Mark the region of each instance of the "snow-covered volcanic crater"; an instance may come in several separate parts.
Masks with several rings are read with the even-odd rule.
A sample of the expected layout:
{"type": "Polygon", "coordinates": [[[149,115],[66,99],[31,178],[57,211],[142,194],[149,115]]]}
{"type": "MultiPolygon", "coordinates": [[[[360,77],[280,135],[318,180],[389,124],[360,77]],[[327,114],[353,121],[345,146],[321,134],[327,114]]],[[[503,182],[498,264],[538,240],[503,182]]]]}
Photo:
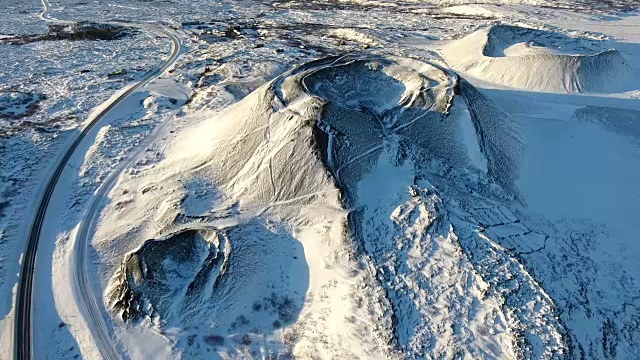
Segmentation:
{"type": "Polygon", "coordinates": [[[495,25],[471,34],[461,39],[454,41],[443,48],[443,54],[452,67],[476,78],[505,86],[536,91],[582,93],[594,93],[621,92],[635,89],[634,77],[631,67],[618,50],[603,48],[600,41],[572,38],[556,32],[505,25],[495,25]]]}
{"type": "MultiPolygon", "coordinates": [[[[555,226],[528,215],[517,186],[524,143],[516,121],[463,78],[435,64],[402,58],[358,55],[320,59],[283,74],[221,112],[194,114],[193,125],[179,132],[165,145],[160,161],[124,175],[111,194],[95,239],[107,304],[117,319],[115,324],[138,323],[167,338],[184,358],[199,357],[204,350],[224,356],[294,356],[308,359],[319,353],[328,358],[409,358],[466,356],[472,358],[551,358],[571,355],[591,345],[593,355],[606,352],[598,329],[582,331],[573,311],[568,312],[556,304],[565,294],[563,284],[548,288],[532,275],[550,266],[543,249],[555,248],[568,255],[572,244],[555,226]]],[[[516,48],[493,42],[493,53],[511,53],[516,48]]],[[[618,335],[614,341],[630,349],[639,344],[618,335]]],[[[606,302],[599,313],[588,318],[606,323],[606,302]]],[[[631,327],[632,317],[611,326],[631,327]]],[[[578,253],[565,259],[567,263],[575,263],[578,253]]],[[[619,302],[634,302],[620,293],[619,302]]],[[[509,59],[536,55],[495,57],[509,59]]]]}

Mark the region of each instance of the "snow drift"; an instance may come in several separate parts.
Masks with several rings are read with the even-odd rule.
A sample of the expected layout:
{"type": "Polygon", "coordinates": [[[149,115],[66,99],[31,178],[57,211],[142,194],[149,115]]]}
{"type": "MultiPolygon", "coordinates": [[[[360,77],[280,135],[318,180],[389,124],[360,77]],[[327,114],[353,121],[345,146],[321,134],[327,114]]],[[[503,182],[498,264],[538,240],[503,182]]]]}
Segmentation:
{"type": "Polygon", "coordinates": [[[621,92],[631,89],[633,76],[629,65],[618,51],[613,49],[603,49],[598,42],[586,39],[571,38],[564,35],[547,31],[504,25],[496,25],[473,33],[461,39],[454,41],[443,48],[442,52],[449,64],[457,70],[481,80],[510,87],[545,92],[596,93],[621,92]]]}
{"type": "MultiPolygon", "coordinates": [[[[159,162],[124,176],[113,191],[94,244],[101,258],[108,305],[120,318],[140,324],[170,339],[175,351],[185,357],[197,356],[204,349],[226,356],[291,355],[304,358],[320,354],[326,358],[398,358],[431,356],[512,357],[527,353],[538,356],[562,353],[562,329],[550,299],[528,273],[486,234],[473,230],[474,217],[460,210],[450,215],[432,182],[454,173],[511,194],[521,147],[518,132],[510,118],[464,80],[432,64],[400,58],[346,56],[314,61],[279,77],[217,115],[201,114],[194,125],[180,132],[168,143],[159,162]],[[464,252],[462,244],[473,244],[475,259],[464,252]],[[473,264],[489,256],[491,265],[473,264]]],[[[513,227],[524,227],[505,207],[494,217],[513,227]]]]}

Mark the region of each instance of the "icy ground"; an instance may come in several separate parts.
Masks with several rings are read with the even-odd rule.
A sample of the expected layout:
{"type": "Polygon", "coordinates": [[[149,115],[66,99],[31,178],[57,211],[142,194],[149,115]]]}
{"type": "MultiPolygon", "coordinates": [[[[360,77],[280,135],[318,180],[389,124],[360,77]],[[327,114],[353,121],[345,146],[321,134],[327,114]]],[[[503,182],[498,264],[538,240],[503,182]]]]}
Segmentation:
{"type": "MultiPolygon", "coordinates": [[[[67,21],[157,21],[176,29],[186,49],[178,62],[161,78],[133,96],[97,130],[92,145],[81,148],[71,164],[75,176],[65,179],[39,248],[36,287],[34,347],[37,358],[96,358],[99,350],[86,321],[79,314],[71,279],[86,271],[114,346],[124,358],[499,358],[636,359],[640,351],[640,224],[640,81],[640,18],[635,1],[438,1],[129,1],[87,2],[62,0],[51,3],[53,17],[67,21]],[[84,229],[88,229],[87,268],[75,267],[84,229]]],[[[112,39],[77,39],[75,28],[55,29],[39,17],[40,1],[4,2],[0,25],[0,317],[0,358],[10,358],[13,341],[13,296],[34,202],[58,155],[94,108],[141,77],[168,54],[170,42],[132,27],[112,39]]]]}

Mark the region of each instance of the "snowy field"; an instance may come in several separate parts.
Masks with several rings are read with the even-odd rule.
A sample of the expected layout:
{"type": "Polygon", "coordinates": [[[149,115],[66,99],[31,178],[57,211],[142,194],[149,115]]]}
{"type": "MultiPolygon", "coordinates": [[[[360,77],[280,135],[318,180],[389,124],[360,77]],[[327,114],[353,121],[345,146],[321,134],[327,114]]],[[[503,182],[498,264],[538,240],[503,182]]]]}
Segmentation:
{"type": "Polygon", "coordinates": [[[38,359],[212,359],[255,358],[306,359],[638,359],[640,349],[640,154],[640,6],[636,1],[525,0],[485,1],[352,0],[282,1],[22,1],[0,0],[0,171],[0,359],[11,359],[22,342],[17,302],[32,225],[40,223],[32,289],[32,355],[38,359]],[[41,220],[37,210],[46,193],[49,201],[41,220]],[[45,186],[60,168],[55,188],[45,186]]]}

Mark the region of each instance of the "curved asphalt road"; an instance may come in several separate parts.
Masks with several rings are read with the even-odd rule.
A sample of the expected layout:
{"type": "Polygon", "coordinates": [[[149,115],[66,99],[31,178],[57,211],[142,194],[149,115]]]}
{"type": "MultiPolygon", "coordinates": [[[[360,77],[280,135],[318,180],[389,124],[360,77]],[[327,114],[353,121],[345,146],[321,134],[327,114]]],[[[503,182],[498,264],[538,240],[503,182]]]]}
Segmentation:
{"type": "Polygon", "coordinates": [[[45,20],[55,20],[49,17],[49,13],[51,9],[49,4],[48,4],[47,0],[42,0],[43,8],[43,10],[41,14],[40,15],[41,18],[45,20]]]}
{"type": "MultiPolygon", "coordinates": [[[[79,135],[67,150],[55,169],[45,188],[29,233],[27,248],[23,257],[16,301],[15,336],[14,350],[16,359],[23,360],[31,360],[33,355],[32,350],[32,313],[33,301],[32,297],[36,252],[41,233],[44,218],[56,185],[67,164],[74,152],[90,131],[113,109],[127,97],[165,72],[179,56],[181,45],[180,40],[168,30],[148,25],[140,26],[125,24],[127,26],[140,28],[159,33],[170,38],[173,44],[170,57],[158,68],[146,74],[144,78],[119,96],[82,129],[79,135]]],[[[87,285],[85,283],[80,289],[81,296],[79,304],[102,356],[106,359],[119,359],[118,354],[111,341],[99,308],[87,285]]],[[[46,0],[42,0],[44,8],[41,17],[46,20],[57,21],[49,16],[50,6],[46,0]]]]}

